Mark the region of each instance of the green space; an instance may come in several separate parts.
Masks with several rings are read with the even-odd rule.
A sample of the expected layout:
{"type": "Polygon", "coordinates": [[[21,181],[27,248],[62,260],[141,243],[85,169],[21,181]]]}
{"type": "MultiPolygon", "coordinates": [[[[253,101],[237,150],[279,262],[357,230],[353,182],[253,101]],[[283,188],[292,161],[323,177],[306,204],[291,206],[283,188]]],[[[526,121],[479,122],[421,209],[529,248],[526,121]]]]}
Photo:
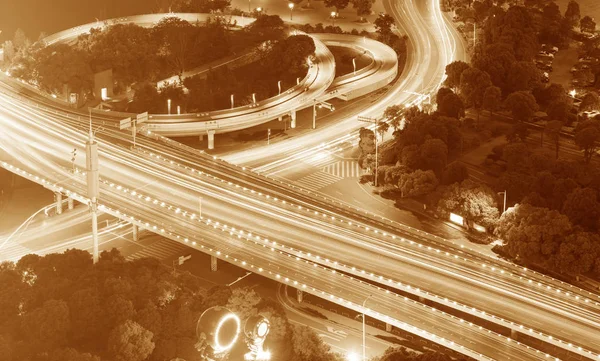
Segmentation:
{"type": "MultiPolygon", "coordinates": [[[[384,134],[393,128],[393,138],[379,147],[377,190],[382,196],[397,200],[397,205],[446,220],[451,213],[463,217],[462,225],[480,242],[501,241],[493,250],[506,257],[529,266],[543,269],[573,280],[581,275],[600,279],[600,172],[596,155],[600,145],[600,99],[597,94],[600,69],[600,43],[593,23],[580,13],[576,1],[571,1],[563,16],[552,0],[529,0],[522,6],[509,2],[496,6],[490,2],[461,0],[445,3],[449,10],[454,10],[460,21],[477,24],[479,42],[473,46],[470,63],[455,61],[446,67],[447,78],[435,97],[433,107],[426,105],[405,109],[403,105],[389,106],[384,115],[387,123],[381,123],[376,133],[384,134]],[[577,52],[581,62],[588,65],[576,71],[574,78],[590,83],[573,89],[555,83],[547,84],[538,59],[570,46],[574,41],[579,42],[577,52]],[[507,211],[503,212],[505,191],[507,211]]],[[[371,172],[363,177],[362,182],[374,182],[374,132],[362,128],[360,135],[360,164],[371,172]]]]}
{"type": "MultiPolygon", "coordinates": [[[[206,337],[197,337],[196,328],[199,317],[207,309],[214,306],[223,306],[236,313],[241,320],[259,314],[270,320],[270,330],[264,346],[273,354],[273,360],[306,361],[344,361],[345,356],[332,352],[327,344],[309,327],[292,323],[287,318],[285,310],[278,302],[263,298],[249,287],[233,288],[225,286],[215,286],[207,290],[201,288],[199,279],[185,271],[176,271],[152,258],[142,258],[127,262],[116,249],[102,252],[98,264],[93,264],[89,252],[71,249],[61,254],[27,255],[16,263],[6,262],[0,264],[0,281],[3,287],[0,297],[0,348],[2,361],[98,361],[105,360],[126,361],[199,360],[212,354],[206,337]]],[[[394,351],[390,349],[387,354],[401,354],[411,356],[402,360],[451,360],[443,355],[429,352],[419,356],[403,349],[394,351]]],[[[248,349],[241,339],[223,360],[241,360],[248,349]]],[[[401,360],[386,355],[380,361],[401,360]]]]}

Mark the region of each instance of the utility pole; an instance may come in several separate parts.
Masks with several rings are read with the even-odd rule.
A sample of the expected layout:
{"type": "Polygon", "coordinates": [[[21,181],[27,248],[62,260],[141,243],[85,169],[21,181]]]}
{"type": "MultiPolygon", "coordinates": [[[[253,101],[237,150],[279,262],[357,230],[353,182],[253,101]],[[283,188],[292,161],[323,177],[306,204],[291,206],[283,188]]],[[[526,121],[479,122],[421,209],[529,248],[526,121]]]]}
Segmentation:
{"type": "Polygon", "coordinates": [[[378,185],[378,137],[377,133],[379,129],[379,125],[380,121],[379,118],[373,118],[361,116],[358,116],[358,120],[364,122],[372,123],[375,124],[375,128],[374,132],[375,138],[375,165],[374,186],[377,187],[378,185]]]}
{"type": "Polygon", "coordinates": [[[316,129],[316,118],[317,112],[316,107],[322,108],[324,107],[330,110],[330,111],[334,111],[335,107],[331,104],[327,102],[322,102],[315,99],[314,98],[313,105],[313,116],[312,129],[316,129]]]}
{"type": "Polygon", "coordinates": [[[86,157],[87,195],[90,200],[90,207],[92,215],[93,254],[93,263],[96,264],[99,258],[98,241],[97,204],[98,206],[99,190],[98,155],[98,143],[94,140],[94,136],[92,128],[92,123],[91,114],[90,112],[89,129],[89,138],[86,144],[86,157]]]}

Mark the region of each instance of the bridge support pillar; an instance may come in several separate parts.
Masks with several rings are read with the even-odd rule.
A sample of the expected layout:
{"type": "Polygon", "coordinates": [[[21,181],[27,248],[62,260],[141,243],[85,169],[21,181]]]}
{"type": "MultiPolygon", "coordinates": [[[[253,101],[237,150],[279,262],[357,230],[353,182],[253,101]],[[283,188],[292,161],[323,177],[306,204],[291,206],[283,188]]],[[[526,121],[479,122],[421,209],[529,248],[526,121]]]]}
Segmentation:
{"type": "Polygon", "coordinates": [[[217,271],[217,260],[219,259],[215,258],[217,257],[211,256],[211,271],[217,271]]]}
{"type": "Polygon", "coordinates": [[[385,328],[386,332],[392,332],[392,330],[393,326],[391,324],[387,323],[385,323],[385,328]]]}
{"type": "Polygon", "coordinates": [[[203,142],[204,138],[204,136],[205,135],[201,134],[199,136],[199,141],[202,142],[203,142]]]}
{"type": "Polygon", "coordinates": [[[511,329],[511,339],[516,340],[517,340],[518,336],[518,334],[517,330],[511,329]]]}
{"type": "Polygon", "coordinates": [[[208,149],[210,150],[214,149],[214,143],[215,131],[213,130],[209,130],[208,132],[207,130],[208,138],[208,149]]]}
{"type": "Polygon", "coordinates": [[[296,111],[295,109],[290,112],[291,121],[291,125],[289,126],[293,129],[296,128],[296,111]]]}
{"type": "Polygon", "coordinates": [[[299,289],[296,290],[297,296],[297,301],[298,303],[302,303],[303,299],[303,291],[299,289]]]}
{"type": "Polygon", "coordinates": [[[134,242],[137,242],[139,239],[139,229],[137,225],[136,224],[132,224],[132,237],[134,242]]]}
{"type": "Polygon", "coordinates": [[[69,197],[68,200],[68,209],[71,210],[74,208],[74,202],[73,198],[69,197]]]}
{"type": "Polygon", "coordinates": [[[58,215],[62,214],[62,194],[58,192],[56,194],[56,212],[58,215]]]}

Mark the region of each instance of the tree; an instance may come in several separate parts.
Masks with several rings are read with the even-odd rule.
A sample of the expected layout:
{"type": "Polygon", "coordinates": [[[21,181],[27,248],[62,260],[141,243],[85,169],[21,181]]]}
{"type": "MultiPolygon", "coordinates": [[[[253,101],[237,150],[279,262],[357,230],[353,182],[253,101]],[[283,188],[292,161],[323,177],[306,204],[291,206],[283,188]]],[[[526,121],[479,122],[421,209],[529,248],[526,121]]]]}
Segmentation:
{"type": "Polygon", "coordinates": [[[438,107],[437,110],[442,115],[458,119],[464,116],[465,113],[464,108],[465,108],[463,102],[459,96],[454,93],[451,89],[442,87],[438,91],[436,98],[436,102],[438,107]]]}
{"type": "Polygon", "coordinates": [[[551,119],[560,121],[564,123],[569,123],[569,117],[571,113],[572,106],[566,102],[555,102],[550,104],[546,111],[547,115],[551,119]]]}
{"type": "Polygon", "coordinates": [[[493,113],[501,107],[502,101],[502,93],[500,88],[492,85],[487,87],[484,92],[483,97],[483,102],[482,107],[490,112],[490,116],[493,117],[493,113]]]}
{"type": "Polygon", "coordinates": [[[457,60],[445,66],[445,73],[447,77],[444,82],[444,86],[451,88],[456,91],[460,85],[461,76],[464,71],[470,68],[469,64],[461,60],[457,60]]]}
{"type": "Polygon", "coordinates": [[[476,68],[471,68],[464,71],[463,72],[460,79],[460,94],[465,103],[465,107],[471,107],[475,109],[477,113],[477,123],[479,124],[480,113],[483,103],[485,89],[492,85],[489,74],[476,68]]]}
{"type": "Polygon", "coordinates": [[[359,130],[359,151],[360,149],[359,158],[359,165],[364,168],[363,162],[366,156],[374,153],[375,149],[375,136],[374,132],[364,127],[359,130]]]}
{"type": "Polygon", "coordinates": [[[114,356],[116,361],[140,361],[144,360],[151,354],[155,347],[155,344],[152,340],[153,334],[134,321],[128,320],[123,323],[115,327],[111,332],[108,339],[108,351],[114,356]]]}
{"type": "Polygon", "coordinates": [[[372,6],[374,4],[375,0],[352,0],[352,4],[357,14],[360,18],[360,21],[363,22],[365,21],[364,16],[370,15],[372,6]]]}
{"type": "Polygon", "coordinates": [[[406,174],[402,174],[399,184],[399,189],[400,187],[402,197],[413,197],[427,194],[433,191],[438,186],[438,181],[434,172],[430,170],[425,171],[419,170],[414,171],[414,172],[406,174]]]}
{"type": "Polygon", "coordinates": [[[378,36],[379,40],[389,45],[389,41],[392,34],[392,26],[395,22],[393,17],[387,14],[380,13],[374,22],[374,24],[376,31],[379,35],[378,36]]]}
{"type": "Polygon", "coordinates": [[[507,163],[507,169],[510,171],[528,171],[528,165],[526,161],[528,154],[528,150],[526,144],[522,141],[515,141],[508,144],[503,148],[503,157],[507,163]]]}
{"type": "Polygon", "coordinates": [[[535,207],[528,204],[519,204],[508,209],[502,214],[495,230],[495,234],[506,242],[506,245],[503,247],[510,256],[530,263],[547,264],[549,257],[556,253],[562,240],[572,232],[572,226],[567,216],[561,214],[555,210],[550,210],[546,208],[535,207]]]}
{"type": "Polygon", "coordinates": [[[278,40],[283,39],[284,35],[284,23],[282,19],[277,15],[269,15],[261,13],[253,23],[246,27],[247,31],[254,35],[259,37],[259,39],[272,40],[278,40]]]}
{"type": "Polygon", "coordinates": [[[20,28],[18,28],[15,32],[12,42],[12,43],[17,51],[21,51],[22,49],[26,48],[30,45],[30,41],[27,37],[24,31],[20,28]]]}
{"type": "Polygon", "coordinates": [[[391,105],[386,108],[383,115],[384,119],[393,127],[396,132],[401,126],[403,117],[404,109],[403,105],[391,105]]]}
{"type": "Polygon", "coordinates": [[[541,85],[541,75],[534,63],[527,61],[520,61],[512,64],[512,65],[509,71],[508,84],[510,92],[531,90],[541,85]]]}
{"type": "Polygon", "coordinates": [[[589,164],[592,158],[596,152],[599,146],[600,136],[600,132],[598,123],[593,121],[586,121],[580,123],[575,130],[575,134],[574,141],[583,151],[584,163],[589,164]]]}
{"type": "Polygon", "coordinates": [[[441,175],[442,171],[446,165],[447,160],[448,150],[446,143],[439,139],[428,139],[419,147],[421,159],[424,163],[425,167],[434,171],[437,175],[441,175]]]}
{"type": "Polygon", "coordinates": [[[581,32],[585,32],[592,33],[594,32],[596,28],[596,24],[594,20],[590,17],[586,16],[580,19],[580,26],[581,32]]]}
{"type": "Polygon", "coordinates": [[[36,79],[41,87],[48,92],[55,94],[63,94],[63,86],[68,86],[68,91],[74,92],[78,92],[82,91],[91,92],[92,84],[92,73],[87,56],[84,52],[66,44],[55,44],[47,47],[37,52],[35,61],[36,79]]]}
{"type": "Polygon", "coordinates": [[[569,24],[571,28],[577,25],[579,22],[581,18],[580,12],[580,8],[578,2],[574,0],[570,0],[567,6],[564,16],[565,21],[569,24]]]}
{"type": "Polygon", "coordinates": [[[449,185],[455,183],[459,183],[469,178],[468,170],[466,166],[462,163],[458,161],[454,161],[447,166],[444,170],[442,178],[442,184],[449,185]]]}
{"type": "Polygon", "coordinates": [[[156,87],[154,83],[147,82],[137,83],[134,87],[134,93],[133,100],[129,106],[129,111],[137,113],[142,113],[147,111],[151,113],[156,113],[161,109],[160,96],[156,87]]]}
{"type": "Polygon", "coordinates": [[[551,141],[555,148],[555,158],[558,159],[559,152],[560,146],[560,133],[562,130],[563,123],[558,120],[550,120],[545,126],[544,132],[548,135],[549,140],[551,141]]]}
{"type": "Polygon", "coordinates": [[[183,72],[188,69],[188,64],[193,60],[194,54],[190,49],[194,44],[197,32],[197,28],[192,25],[188,22],[177,17],[172,16],[161,19],[159,23],[152,28],[152,33],[155,41],[159,42],[159,54],[168,61],[171,66],[173,71],[178,75],[181,82],[183,72]]]}
{"type": "Polygon", "coordinates": [[[256,314],[256,307],[261,301],[260,296],[252,289],[245,287],[243,288],[237,288],[233,289],[231,296],[229,298],[226,308],[236,313],[242,320],[247,318],[252,315],[256,314]]]}
{"type": "Polygon", "coordinates": [[[468,179],[460,183],[455,183],[446,188],[438,204],[438,208],[448,215],[450,212],[461,215],[482,225],[487,228],[493,228],[499,216],[499,212],[496,200],[496,194],[492,189],[485,185],[476,183],[468,179]]]}
{"type": "Polygon", "coordinates": [[[592,91],[587,93],[586,94],[582,99],[579,109],[581,111],[596,111],[600,110],[600,98],[597,93],[592,91]]]}
{"type": "Polygon", "coordinates": [[[593,231],[597,229],[597,225],[600,214],[600,204],[597,199],[597,191],[591,188],[575,188],[567,197],[563,205],[562,212],[567,215],[573,224],[580,225],[588,230],[593,231]]]}
{"type": "Polygon", "coordinates": [[[349,2],[349,0],[324,0],[324,3],[326,7],[334,7],[336,8],[336,12],[338,12],[343,9],[344,9],[348,6],[349,2]]]}
{"type": "Polygon", "coordinates": [[[324,361],[329,360],[333,361],[329,346],[325,344],[321,338],[307,326],[295,325],[291,325],[292,335],[292,345],[296,357],[295,361],[324,361]]]}
{"type": "Polygon", "coordinates": [[[593,268],[594,264],[600,255],[600,237],[598,234],[589,232],[574,232],[566,237],[563,243],[561,243],[557,253],[552,259],[554,268],[562,273],[569,273],[577,275],[589,272],[593,268]]]}
{"type": "Polygon", "coordinates": [[[509,95],[505,101],[505,106],[511,110],[513,118],[518,121],[524,122],[529,120],[538,109],[538,106],[534,97],[529,92],[523,91],[519,91],[513,93],[509,95]]]}
{"type": "Polygon", "coordinates": [[[50,299],[44,302],[42,306],[28,313],[23,321],[23,326],[26,333],[35,349],[42,350],[49,350],[66,344],[70,324],[69,309],[67,303],[61,300],[50,299]]]}

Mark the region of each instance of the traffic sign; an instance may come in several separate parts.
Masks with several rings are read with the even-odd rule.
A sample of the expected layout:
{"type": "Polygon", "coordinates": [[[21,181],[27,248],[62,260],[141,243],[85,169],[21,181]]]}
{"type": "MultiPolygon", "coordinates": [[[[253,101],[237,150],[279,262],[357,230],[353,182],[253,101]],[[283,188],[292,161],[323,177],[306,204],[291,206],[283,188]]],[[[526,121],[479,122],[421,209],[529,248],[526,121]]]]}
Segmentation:
{"type": "Polygon", "coordinates": [[[146,122],[148,119],[148,112],[143,112],[145,113],[138,114],[136,118],[137,124],[140,124],[146,122]]]}
{"type": "Polygon", "coordinates": [[[123,119],[119,123],[119,129],[127,129],[131,127],[131,117],[123,119]]]}
{"type": "Polygon", "coordinates": [[[181,265],[186,261],[190,259],[191,259],[191,253],[190,255],[184,256],[180,256],[178,259],[178,264],[181,265]]]}

